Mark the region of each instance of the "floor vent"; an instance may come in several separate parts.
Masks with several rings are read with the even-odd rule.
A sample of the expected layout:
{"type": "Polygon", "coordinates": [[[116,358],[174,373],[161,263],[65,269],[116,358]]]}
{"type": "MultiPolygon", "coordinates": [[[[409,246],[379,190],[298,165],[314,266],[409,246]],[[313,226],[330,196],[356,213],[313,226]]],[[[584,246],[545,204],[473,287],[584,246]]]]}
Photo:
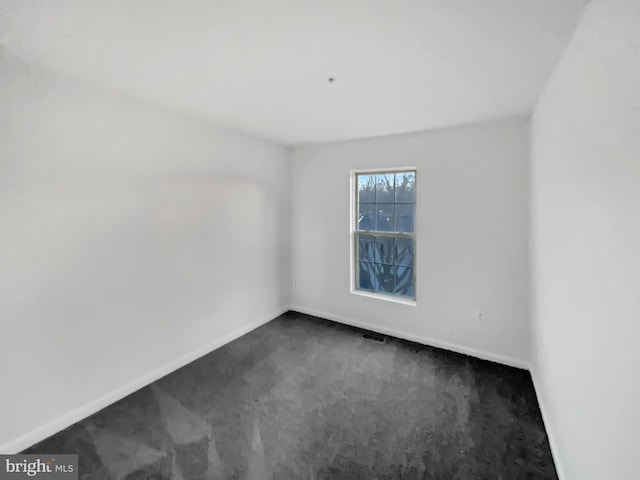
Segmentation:
{"type": "Polygon", "coordinates": [[[385,338],[383,336],[371,333],[365,333],[367,334],[363,334],[363,338],[368,339],[366,340],[374,341],[379,343],[383,343],[385,342],[385,338]]]}

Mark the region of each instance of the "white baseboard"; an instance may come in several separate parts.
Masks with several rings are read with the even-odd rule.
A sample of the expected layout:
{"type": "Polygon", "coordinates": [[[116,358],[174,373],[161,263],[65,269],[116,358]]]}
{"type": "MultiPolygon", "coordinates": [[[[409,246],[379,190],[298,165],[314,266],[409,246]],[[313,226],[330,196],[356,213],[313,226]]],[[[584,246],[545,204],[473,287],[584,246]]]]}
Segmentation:
{"type": "Polygon", "coordinates": [[[534,367],[532,364],[530,371],[540,410],[549,443],[557,474],[559,480],[567,480],[567,477],[561,461],[557,446],[556,438],[551,427],[551,423],[549,422],[548,411],[544,394],[534,367]]]}
{"type": "Polygon", "coordinates": [[[291,305],[291,310],[348,325],[403,339],[430,346],[440,348],[451,351],[525,370],[529,370],[529,364],[525,361],[505,356],[484,351],[470,347],[458,345],[444,341],[429,338],[403,331],[377,325],[318,310],[308,308],[297,305],[291,305]]]}
{"type": "Polygon", "coordinates": [[[203,356],[225,345],[270,321],[289,310],[287,306],[267,315],[256,321],[241,327],[215,340],[164,365],[121,387],[39,427],[11,441],[0,446],[0,454],[15,454],[99,411],[104,408],[203,356]]]}

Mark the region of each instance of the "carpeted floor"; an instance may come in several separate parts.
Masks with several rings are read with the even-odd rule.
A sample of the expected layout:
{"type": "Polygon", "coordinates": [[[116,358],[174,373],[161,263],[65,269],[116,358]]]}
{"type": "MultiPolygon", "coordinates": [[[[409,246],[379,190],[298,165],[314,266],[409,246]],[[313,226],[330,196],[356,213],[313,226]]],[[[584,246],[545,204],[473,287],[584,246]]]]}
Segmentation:
{"type": "Polygon", "coordinates": [[[480,480],[557,479],[530,376],[527,372],[388,337],[385,344],[363,338],[363,331],[306,315],[290,312],[29,449],[25,453],[79,453],[81,479],[195,479],[302,480],[339,479],[394,480],[405,479],[480,480]]]}

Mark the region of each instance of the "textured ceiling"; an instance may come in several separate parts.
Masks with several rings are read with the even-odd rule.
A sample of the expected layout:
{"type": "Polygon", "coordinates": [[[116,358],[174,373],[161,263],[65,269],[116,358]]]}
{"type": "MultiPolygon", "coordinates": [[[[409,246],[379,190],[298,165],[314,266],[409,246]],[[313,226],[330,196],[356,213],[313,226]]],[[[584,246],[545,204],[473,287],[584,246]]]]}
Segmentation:
{"type": "Polygon", "coordinates": [[[208,118],[223,124],[287,144],[341,140],[436,128],[512,115],[529,114],[571,34],[587,0],[206,0],[0,0],[0,42],[4,48],[30,62],[49,65],[65,73],[173,109],[208,118]]]}

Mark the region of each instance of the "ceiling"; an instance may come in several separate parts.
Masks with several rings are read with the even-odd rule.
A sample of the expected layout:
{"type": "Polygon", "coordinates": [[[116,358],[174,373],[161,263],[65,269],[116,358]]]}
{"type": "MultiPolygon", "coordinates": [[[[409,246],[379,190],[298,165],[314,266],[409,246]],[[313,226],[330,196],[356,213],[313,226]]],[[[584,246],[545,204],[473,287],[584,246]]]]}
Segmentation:
{"type": "Polygon", "coordinates": [[[587,0],[89,0],[0,0],[0,42],[6,49],[30,62],[44,63],[70,75],[136,96],[163,106],[199,116],[285,144],[333,141],[437,128],[531,112],[566,43],[587,0]]]}

